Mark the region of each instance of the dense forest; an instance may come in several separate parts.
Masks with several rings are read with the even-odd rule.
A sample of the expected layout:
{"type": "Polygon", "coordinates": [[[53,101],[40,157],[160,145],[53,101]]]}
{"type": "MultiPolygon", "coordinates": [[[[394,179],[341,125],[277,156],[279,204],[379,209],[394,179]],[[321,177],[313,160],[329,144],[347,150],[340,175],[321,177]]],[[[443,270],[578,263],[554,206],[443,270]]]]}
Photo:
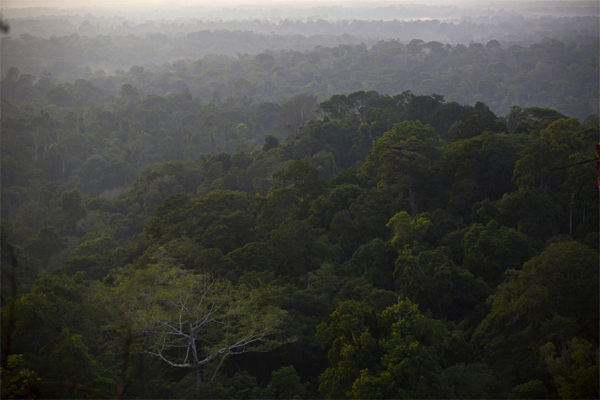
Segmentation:
{"type": "MultiPolygon", "coordinates": [[[[599,398],[599,229],[597,163],[600,152],[598,10],[583,1],[570,8],[556,1],[554,16],[533,15],[542,3],[524,3],[521,15],[454,8],[410,6],[371,10],[374,14],[403,12],[415,20],[272,20],[136,21],[121,16],[39,15],[17,10],[7,20],[12,30],[1,38],[1,214],[2,398],[193,398],[197,399],[388,398],[599,398]],[[469,14],[461,22],[416,20],[426,14],[442,18],[469,14]],[[494,24],[498,37],[471,40],[494,24]],[[400,37],[388,37],[387,29],[401,31],[400,37]]],[[[334,11],[325,8],[298,11],[310,16],[334,11]]]]}

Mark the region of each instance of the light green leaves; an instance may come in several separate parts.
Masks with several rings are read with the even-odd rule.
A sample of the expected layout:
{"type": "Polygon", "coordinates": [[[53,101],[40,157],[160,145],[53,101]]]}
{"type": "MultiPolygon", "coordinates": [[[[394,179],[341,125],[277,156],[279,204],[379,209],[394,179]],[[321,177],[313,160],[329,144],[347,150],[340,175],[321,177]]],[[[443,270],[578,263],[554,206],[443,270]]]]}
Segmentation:
{"type": "Polygon", "coordinates": [[[144,342],[143,351],[159,357],[172,366],[194,368],[204,365],[215,359],[230,355],[254,351],[269,351],[289,339],[282,338],[284,311],[276,307],[263,305],[259,307],[259,293],[234,287],[229,281],[215,279],[209,275],[203,275],[179,268],[165,259],[159,258],[159,262],[146,268],[133,271],[129,277],[122,277],[121,283],[117,290],[117,295],[127,302],[131,315],[133,329],[144,342]]]}

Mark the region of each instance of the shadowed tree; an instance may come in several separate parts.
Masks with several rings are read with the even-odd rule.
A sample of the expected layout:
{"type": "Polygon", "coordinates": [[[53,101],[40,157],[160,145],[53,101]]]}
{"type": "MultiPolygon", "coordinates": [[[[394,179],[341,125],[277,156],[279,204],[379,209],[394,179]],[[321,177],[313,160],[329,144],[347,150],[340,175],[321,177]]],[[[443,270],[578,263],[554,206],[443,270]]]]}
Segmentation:
{"type": "Polygon", "coordinates": [[[44,269],[47,269],[51,257],[65,248],[68,240],[59,236],[56,230],[45,221],[44,224],[34,236],[23,242],[23,251],[24,253],[40,260],[44,269]]]}

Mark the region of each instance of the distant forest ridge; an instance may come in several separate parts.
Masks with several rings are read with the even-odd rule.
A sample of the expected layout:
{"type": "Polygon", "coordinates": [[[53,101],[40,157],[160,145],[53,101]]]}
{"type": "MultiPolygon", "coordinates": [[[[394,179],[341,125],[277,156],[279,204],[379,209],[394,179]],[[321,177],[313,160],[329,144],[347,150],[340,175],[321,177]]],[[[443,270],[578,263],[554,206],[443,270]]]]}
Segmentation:
{"type": "Polygon", "coordinates": [[[272,14],[270,18],[268,11],[262,12],[227,10],[229,14],[191,11],[184,17],[169,17],[164,15],[155,19],[121,15],[116,12],[100,15],[83,12],[67,15],[56,14],[40,16],[11,17],[16,10],[4,11],[4,17],[11,27],[10,37],[17,38],[24,34],[47,38],[77,34],[91,37],[98,36],[117,36],[158,34],[180,38],[190,33],[205,30],[219,31],[227,30],[269,35],[300,35],[308,39],[317,36],[332,36],[351,35],[342,42],[346,44],[393,39],[405,42],[417,38],[427,41],[435,40],[452,44],[468,44],[473,41],[484,42],[495,39],[505,45],[516,44],[529,45],[547,38],[565,40],[569,38],[574,39],[578,36],[598,36],[598,5],[588,8],[573,8],[578,12],[570,14],[558,11],[550,7],[544,12],[534,16],[526,16],[509,11],[500,12],[495,15],[444,15],[429,9],[418,12],[392,6],[378,9],[354,10],[350,13],[343,13],[344,9],[326,11],[317,9],[312,12],[299,12],[295,14],[272,14]]]}
{"type": "Polygon", "coordinates": [[[365,44],[339,44],[353,41],[349,36],[333,36],[269,35],[237,31],[213,31],[206,30],[177,37],[158,34],[116,36],[88,36],[76,34],[48,39],[26,35],[19,38],[7,37],[2,38],[2,74],[5,78],[11,68],[18,68],[17,79],[9,90],[3,86],[3,98],[14,103],[28,102],[38,110],[47,105],[76,105],[79,98],[90,98],[91,94],[75,94],[78,86],[89,86],[96,101],[117,95],[124,83],[134,86],[142,96],[178,93],[187,88],[193,97],[209,103],[217,94],[223,100],[230,96],[246,96],[251,102],[269,100],[281,103],[299,93],[315,93],[321,102],[334,95],[373,90],[390,95],[409,90],[416,94],[443,94],[446,100],[468,105],[482,100],[495,114],[508,115],[511,106],[553,108],[564,114],[582,119],[598,112],[599,75],[598,70],[598,34],[570,37],[565,40],[547,39],[533,44],[504,46],[494,38],[486,42],[454,45],[416,39],[403,43],[396,40],[380,41],[369,47],[365,44]],[[70,95],[61,100],[54,99],[46,92],[57,84],[70,95]]]}
{"type": "Polygon", "coordinates": [[[114,5],[105,7],[89,6],[64,8],[50,7],[1,8],[7,17],[14,18],[81,16],[116,17],[140,21],[149,20],[174,20],[178,22],[195,19],[222,21],[253,19],[276,21],[288,19],[308,21],[322,19],[329,21],[358,19],[365,20],[399,20],[434,19],[446,20],[468,18],[477,18],[520,17],[525,18],[550,17],[566,17],[599,15],[598,3],[592,0],[574,1],[498,1],[445,4],[433,4],[381,1],[376,4],[360,2],[311,2],[279,4],[259,4],[261,3],[239,5],[222,3],[215,4],[191,5],[167,3],[163,4],[155,4],[151,7],[136,5],[114,5]]]}

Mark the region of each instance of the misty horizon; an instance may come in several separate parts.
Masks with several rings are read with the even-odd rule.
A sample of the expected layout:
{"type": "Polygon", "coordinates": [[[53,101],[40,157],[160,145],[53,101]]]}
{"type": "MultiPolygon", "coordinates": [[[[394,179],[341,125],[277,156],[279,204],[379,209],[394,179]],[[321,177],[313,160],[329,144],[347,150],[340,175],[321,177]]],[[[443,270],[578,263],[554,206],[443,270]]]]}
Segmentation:
{"type": "Polygon", "coordinates": [[[600,5],[594,1],[529,1],[521,2],[513,0],[489,1],[484,2],[425,0],[414,2],[368,1],[353,1],[326,0],[317,2],[312,0],[303,1],[275,0],[268,2],[263,1],[225,0],[216,5],[209,3],[193,1],[165,1],[161,0],[131,1],[94,0],[83,2],[76,0],[42,1],[38,0],[20,1],[9,0],[4,2],[1,8],[4,18],[19,18],[49,15],[71,15],[79,13],[88,13],[102,15],[128,15],[140,18],[193,18],[209,12],[217,18],[228,19],[227,15],[231,13],[231,18],[252,18],[269,17],[262,14],[252,15],[257,11],[266,11],[283,19],[296,14],[300,17],[309,18],[314,17],[335,19],[345,17],[344,10],[350,9],[359,11],[383,9],[391,13],[374,14],[370,13],[355,15],[359,19],[404,19],[402,15],[393,12],[394,9],[409,11],[419,10],[421,15],[409,15],[405,18],[458,18],[465,16],[521,15],[530,17],[567,15],[572,16],[599,15],[600,5]],[[245,16],[235,15],[238,11],[250,13],[245,16]]]}

